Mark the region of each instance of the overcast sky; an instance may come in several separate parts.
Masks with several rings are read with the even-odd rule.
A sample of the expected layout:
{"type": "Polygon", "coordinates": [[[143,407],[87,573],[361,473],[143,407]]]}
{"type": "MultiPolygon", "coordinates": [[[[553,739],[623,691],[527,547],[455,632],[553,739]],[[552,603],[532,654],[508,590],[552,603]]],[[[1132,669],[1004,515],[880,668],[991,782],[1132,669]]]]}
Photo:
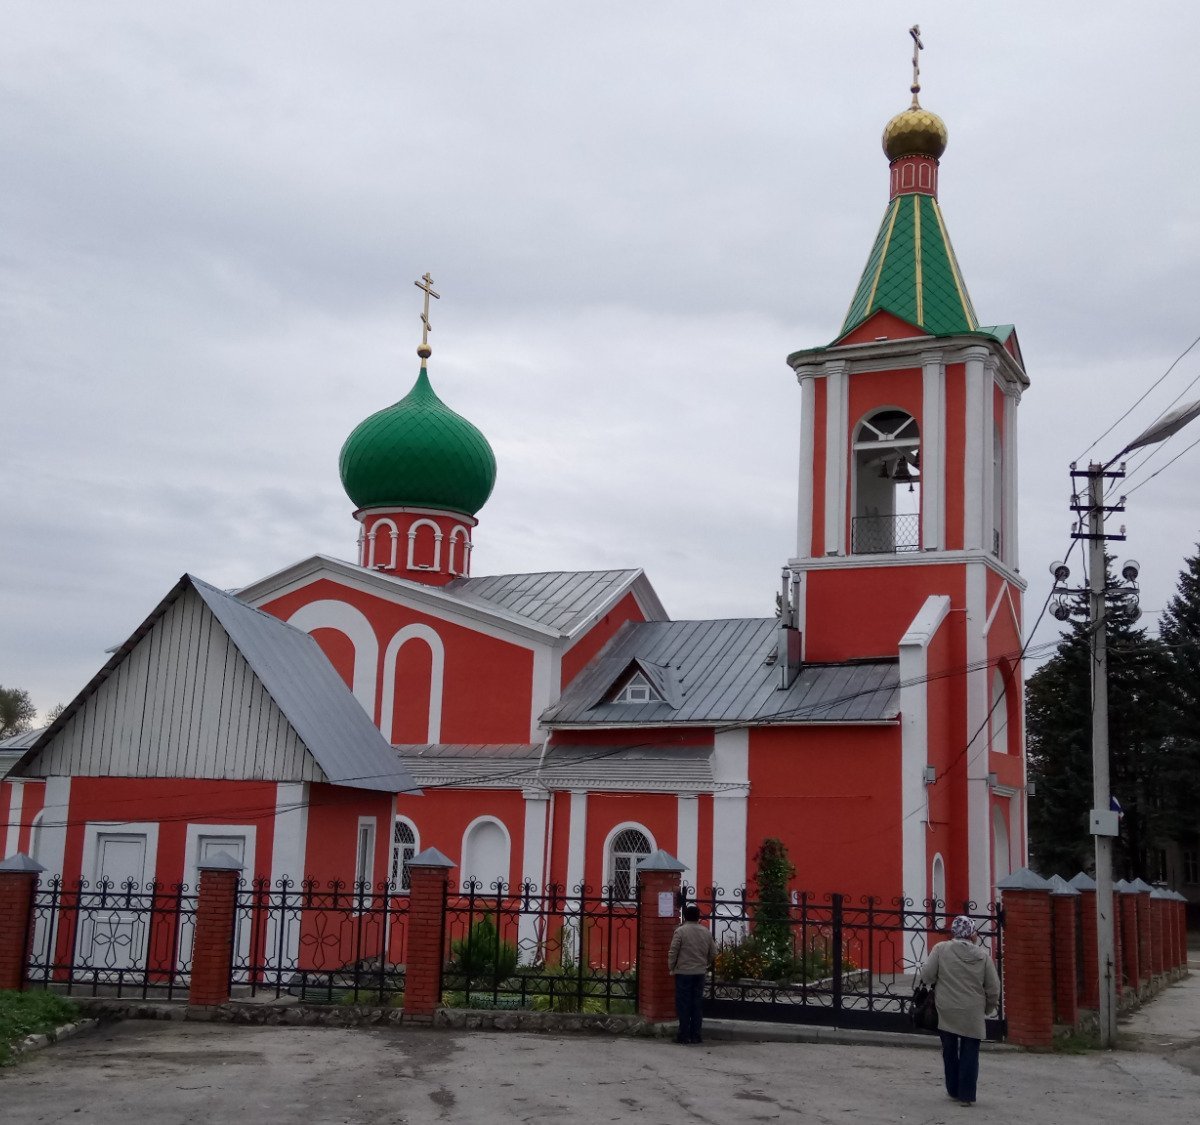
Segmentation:
{"type": "MultiPolygon", "coordinates": [[[[435,304],[431,377],[440,397],[483,429],[498,455],[498,483],[476,530],[475,573],[643,566],[674,618],[770,614],[780,566],[794,551],[800,392],[784,356],[834,338],[888,199],[881,127],[908,102],[910,22],[923,26],[922,101],[949,125],[940,202],[980,320],[1016,323],[1032,384],[1021,405],[1020,538],[1031,622],[1050,588],[1046,568],[1069,545],[1068,467],[1200,334],[1199,4],[1035,3],[987,4],[626,2],[57,3],[7,2],[0,19],[0,684],[25,687],[42,710],[71,699],[184,571],[235,588],[317,552],[353,559],[357,526],[336,472],[339,447],[358,421],[406,393],[417,374],[418,276],[430,270],[443,299],[435,304]]],[[[1161,609],[1200,533],[1197,447],[1130,497],[1122,555],[1143,563],[1143,607],[1161,609]]],[[[1177,395],[1200,398],[1200,346],[1094,451],[1110,457],[1177,395]]],[[[1200,422],[1162,447],[1130,487],[1200,436],[1200,422]]]]}

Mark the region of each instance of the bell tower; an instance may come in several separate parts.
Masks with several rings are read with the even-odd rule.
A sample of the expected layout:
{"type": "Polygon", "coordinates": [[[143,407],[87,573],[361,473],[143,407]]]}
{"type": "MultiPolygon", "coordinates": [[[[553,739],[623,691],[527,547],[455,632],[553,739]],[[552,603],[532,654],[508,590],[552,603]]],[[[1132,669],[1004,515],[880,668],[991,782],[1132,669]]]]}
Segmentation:
{"type": "Polygon", "coordinates": [[[996,880],[1024,861],[1024,769],[1019,656],[1024,582],[1019,573],[1017,531],[1017,410],[1028,381],[1012,325],[980,325],[950,240],[938,198],[940,163],[949,136],[943,120],[919,104],[919,29],[914,28],[912,103],[886,123],[882,144],[889,163],[888,203],[840,331],[831,343],[794,352],[787,359],[802,389],[796,556],[791,559],[785,622],[799,629],[806,664],[894,658],[900,662],[906,886],[913,897],[943,881],[949,899],[987,902],[996,880]]]}

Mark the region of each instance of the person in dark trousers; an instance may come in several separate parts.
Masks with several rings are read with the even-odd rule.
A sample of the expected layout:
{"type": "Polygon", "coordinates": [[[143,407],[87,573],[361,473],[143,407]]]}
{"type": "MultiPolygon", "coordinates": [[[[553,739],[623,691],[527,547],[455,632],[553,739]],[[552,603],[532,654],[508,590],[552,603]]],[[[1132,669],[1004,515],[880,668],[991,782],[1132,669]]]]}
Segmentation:
{"type": "Polygon", "coordinates": [[[701,1007],[705,976],[715,959],[717,946],[710,930],[699,923],[700,913],[696,905],[687,905],[683,911],[684,922],[674,930],[668,953],[668,969],[675,979],[676,1010],[679,1024],[676,1042],[682,1044],[698,1044],[702,1042],[701,1034],[702,1012],[701,1007]]]}
{"type": "Polygon", "coordinates": [[[957,916],[951,925],[952,939],[936,946],[918,974],[919,981],[933,988],[942,1048],[946,1091],[949,1097],[965,1106],[973,1105],[976,1099],[980,1044],[986,1034],[985,1015],[996,1009],[1000,994],[1000,981],[990,955],[978,944],[975,924],[968,916],[957,916]]]}

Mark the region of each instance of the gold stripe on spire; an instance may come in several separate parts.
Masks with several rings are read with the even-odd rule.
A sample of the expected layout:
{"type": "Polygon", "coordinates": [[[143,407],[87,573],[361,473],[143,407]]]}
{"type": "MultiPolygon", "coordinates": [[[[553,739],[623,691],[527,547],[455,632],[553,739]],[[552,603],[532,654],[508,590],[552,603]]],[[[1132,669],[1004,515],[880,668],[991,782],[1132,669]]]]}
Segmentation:
{"type": "Polygon", "coordinates": [[[916,313],[917,324],[924,327],[923,303],[923,278],[920,195],[914,193],[911,197],[914,208],[914,254],[916,313]]]}
{"type": "Polygon", "coordinates": [[[966,292],[954,251],[945,227],[944,220],[936,198],[931,200],[935,217],[937,221],[950,266],[952,276],[965,318],[972,331],[978,329],[979,324],[969,297],[966,292]]]}

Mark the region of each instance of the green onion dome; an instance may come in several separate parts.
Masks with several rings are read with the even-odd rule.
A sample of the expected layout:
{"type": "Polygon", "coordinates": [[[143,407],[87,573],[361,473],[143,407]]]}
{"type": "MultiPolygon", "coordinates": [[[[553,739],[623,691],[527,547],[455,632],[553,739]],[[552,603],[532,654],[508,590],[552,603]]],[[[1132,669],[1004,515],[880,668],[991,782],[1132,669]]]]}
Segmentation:
{"type": "Polygon", "coordinates": [[[340,453],[340,473],[344,489],[357,508],[386,507],[418,507],[444,509],[474,516],[487,500],[495,483],[496,463],[492,448],[477,427],[450,409],[434,394],[424,365],[411,391],[402,400],[368,417],[349,435],[340,453]]]}

